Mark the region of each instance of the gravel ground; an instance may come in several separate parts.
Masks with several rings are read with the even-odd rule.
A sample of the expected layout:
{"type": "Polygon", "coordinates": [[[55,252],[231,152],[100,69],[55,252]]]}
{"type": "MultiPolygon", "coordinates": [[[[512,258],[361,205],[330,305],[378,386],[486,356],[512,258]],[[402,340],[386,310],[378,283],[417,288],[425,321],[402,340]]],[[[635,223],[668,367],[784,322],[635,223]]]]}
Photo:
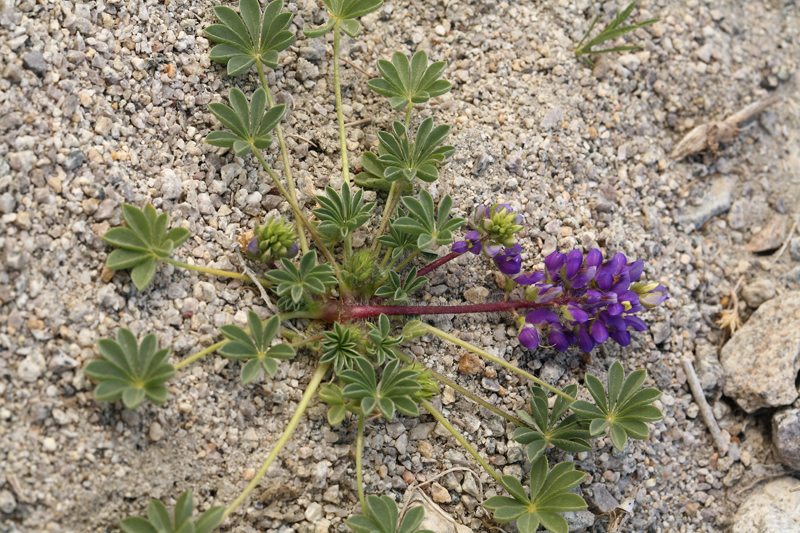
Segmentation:
{"type": "MultiPolygon", "coordinates": [[[[716,353],[727,338],[714,322],[738,281],[769,280],[778,295],[800,284],[800,242],[773,264],[771,255],[747,252],[746,244],[777,215],[800,216],[800,118],[796,70],[800,51],[800,14],[794,1],[640,1],[635,20],[660,17],[662,22],[633,34],[643,51],[605,56],[593,70],[577,62],[569,51],[596,14],[612,17],[617,2],[482,2],[391,0],[380,11],[364,18],[364,35],[343,45],[343,55],[372,73],[376,59],[425,49],[433,60],[447,60],[454,89],[418,113],[451,125],[455,157],[430,192],[453,195],[456,215],[467,216],[478,203],[505,200],[526,214],[526,267],[537,267],[552,250],[597,247],[646,261],[645,276],[668,287],[671,300],[645,317],[652,331],[636,335],[630,347],[597,350],[588,365],[577,351],[522,350],[509,317],[431,317],[432,324],[482,346],[559,386],[581,381],[586,371],[602,375],[613,359],[650,371],[648,384],[662,389],[663,421],[653,425],[651,438],[616,454],[607,438],[595,442],[595,451],[571,458],[590,476],[580,488],[597,514],[634,494],[638,506],[625,532],[723,531],[753,483],[784,471],[770,448],[769,412],[746,413],[721,393],[716,353]],[[725,117],[772,91],[786,96],[716,152],[673,162],[666,154],[695,125],[725,117]],[[699,415],[679,360],[693,356],[731,452],[720,458],[699,415]]],[[[290,212],[255,165],[202,142],[218,126],[206,108],[236,85],[251,94],[258,82],[253,74],[232,80],[210,61],[202,29],[212,22],[212,2],[9,0],[0,8],[0,347],[0,531],[109,531],[125,516],[142,514],[150,496],[170,502],[190,487],[203,507],[228,504],[244,487],[289,419],[315,364],[307,351],[281,367],[277,378],[241,387],[237,365],[214,355],[181,371],[172,381],[168,403],[158,408],[147,403],[135,413],[95,401],[81,367],[96,357],[95,342],[123,326],[139,334],[155,332],[176,361],[219,339],[218,326],[244,322],[246,309],[267,313],[259,296],[239,282],[214,279],[162,265],[152,286],[140,294],[124,272],[111,276],[103,267],[107,252],[100,235],[121,223],[120,203],[153,203],[194,235],[175,255],[194,264],[237,269],[233,238],[267,216],[290,212]]],[[[314,401],[293,439],[250,501],[226,522],[222,531],[339,532],[356,503],[352,430],[327,426],[324,407],[314,401]]],[[[285,124],[299,190],[308,209],[323,186],[340,184],[331,59],[323,42],[299,39],[267,79],[292,110],[285,124]]],[[[454,465],[478,469],[453,440],[426,416],[368,425],[365,455],[367,491],[401,495],[409,482],[426,480],[454,465]]],[[[527,384],[491,364],[472,376],[458,372],[462,351],[426,336],[408,348],[427,364],[507,410],[527,407],[527,384]]],[[[441,407],[500,471],[521,477],[528,466],[507,424],[446,389],[441,407]]],[[[367,76],[345,65],[343,85],[346,121],[373,120],[348,130],[353,169],[396,115],[366,87],[367,76]]],[[[436,304],[493,300],[502,294],[488,265],[462,258],[435,275],[420,301],[436,304]]],[[[487,527],[472,477],[458,471],[440,479],[432,494],[458,521],[477,531],[487,527]]],[[[314,1],[289,3],[298,27],[325,18],[314,1]]],[[[570,517],[576,531],[606,531],[588,512],[570,517]]],[[[482,474],[487,495],[498,489],[482,474]]],[[[269,158],[281,173],[275,146],[269,158]]],[[[740,301],[745,320],[753,308],[740,301]]]]}

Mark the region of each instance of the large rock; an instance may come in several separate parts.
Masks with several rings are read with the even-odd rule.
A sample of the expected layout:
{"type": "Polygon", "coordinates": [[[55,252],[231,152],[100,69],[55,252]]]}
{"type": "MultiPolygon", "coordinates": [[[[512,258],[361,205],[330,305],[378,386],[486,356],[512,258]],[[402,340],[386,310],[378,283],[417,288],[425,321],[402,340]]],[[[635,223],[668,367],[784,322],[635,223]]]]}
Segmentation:
{"type": "Polygon", "coordinates": [[[800,490],[800,481],[787,476],[769,482],[756,488],[756,492],[748,498],[738,511],[734,517],[731,533],[784,533],[800,531],[800,490]]]}
{"type": "Polygon", "coordinates": [[[724,393],[735,400],[746,412],[751,413],[762,407],[776,407],[791,404],[798,396],[795,380],[800,369],[800,291],[792,291],[764,303],[755,311],[748,321],[729,341],[722,349],[720,361],[725,373],[724,393]]]}
{"type": "Polygon", "coordinates": [[[703,197],[698,205],[685,208],[678,218],[679,222],[689,231],[700,230],[708,220],[725,212],[731,207],[734,182],[731,178],[721,177],[712,181],[711,185],[706,193],[703,197]]]}
{"type": "Polygon", "coordinates": [[[421,505],[425,511],[425,517],[418,529],[433,531],[435,533],[473,533],[470,528],[460,523],[428,498],[423,496],[416,492],[412,497],[408,507],[409,509],[421,505]]]}
{"type": "Polygon", "coordinates": [[[774,447],[780,460],[789,467],[795,470],[800,470],[800,409],[791,408],[779,411],[774,414],[772,418],[772,438],[774,447]]]}

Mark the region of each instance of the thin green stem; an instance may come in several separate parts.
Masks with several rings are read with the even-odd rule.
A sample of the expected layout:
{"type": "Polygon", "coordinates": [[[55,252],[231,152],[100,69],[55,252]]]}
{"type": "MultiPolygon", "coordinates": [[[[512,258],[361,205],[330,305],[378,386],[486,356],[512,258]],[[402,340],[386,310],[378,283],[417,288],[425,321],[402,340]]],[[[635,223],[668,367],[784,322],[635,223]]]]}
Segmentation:
{"type": "Polygon", "coordinates": [[[507,369],[521,376],[558,395],[571,402],[577,401],[576,399],[564,393],[560,390],[548,384],[540,379],[508,362],[487,352],[476,346],[466,342],[458,338],[428,324],[422,323],[421,325],[426,331],[443,339],[453,343],[502,366],[507,369]]]}
{"type": "Polygon", "coordinates": [[[422,250],[418,249],[412,253],[398,265],[392,269],[396,272],[399,272],[404,267],[413,259],[418,255],[420,254],[422,250]]]}
{"type": "Polygon", "coordinates": [[[255,476],[240,495],[227,507],[223,515],[223,519],[228,517],[249,495],[259,483],[266,473],[269,467],[282,449],[291,437],[314,394],[319,386],[331,363],[323,363],[318,366],[313,375],[311,380],[286,428],[281,436],[255,476]]]}
{"type": "Polygon", "coordinates": [[[413,104],[409,102],[406,113],[404,125],[404,126],[407,132],[409,127],[412,112],[413,104]]]}
{"type": "Polygon", "coordinates": [[[344,118],[342,107],[339,58],[340,36],[340,21],[337,20],[334,26],[334,48],[333,53],[335,94],[341,151],[341,155],[343,178],[344,183],[350,184],[348,157],[344,118]]]}
{"type": "Polygon", "coordinates": [[[296,347],[303,346],[303,345],[312,343],[323,339],[325,335],[320,334],[312,336],[290,343],[289,342],[289,346],[296,347]]]}
{"type": "Polygon", "coordinates": [[[228,338],[222,341],[212,345],[207,348],[200,351],[187,358],[182,360],[175,365],[175,369],[178,370],[211,353],[217,350],[229,342],[228,338]]]}
{"type": "MultiPolygon", "coordinates": [[[[249,275],[223,270],[209,268],[196,265],[192,265],[175,260],[167,257],[168,258],[161,258],[161,260],[174,266],[200,272],[206,274],[243,280],[250,280],[249,275]]],[[[263,278],[256,278],[259,283],[268,287],[272,284],[267,280],[263,278]]]]}
{"type": "MultiPolygon", "coordinates": [[[[296,218],[299,222],[299,207],[288,153],[282,128],[279,123],[276,127],[276,132],[280,147],[287,183],[288,191],[294,200],[292,207],[296,218]]],[[[265,90],[270,108],[275,106],[274,100],[266,79],[261,61],[257,61],[257,67],[263,89],[265,90]]],[[[298,234],[300,246],[303,253],[310,251],[306,237],[305,232],[300,224],[298,224],[298,234]]]]}
{"type": "Polygon", "coordinates": [[[364,491],[363,480],[362,463],[365,417],[363,412],[359,412],[359,417],[357,433],[356,450],[356,469],[358,492],[359,499],[363,512],[366,512],[366,503],[364,491]]]}
{"type": "Polygon", "coordinates": [[[393,248],[387,248],[386,253],[385,252],[382,262],[381,260],[380,268],[383,269],[386,265],[390,259],[393,248]]]}
{"type": "Polygon", "coordinates": [[[394,202],[394,198],[399,186],[397,180],[391,184],[380,226],[375,236],[375,240],[372,249],[373,253],[378,251],[380,249],[381,245],[377,238],[384,234],[388,224],[389,220],[393,213],[396,203],[394,202]]]}
{"type": "Polygon", "coordinates": [[[270,176],[277,187],[286,200],[289,202],[299,219],[309,232],[320,250],[333,268],[340,286],[345,286],[338,265],[316,230],[304,214],[300,211],[299,207],[294,199],[288,195],[287,191],[279,181],[272,170],[258,151],[253,151],[259,161],[270,176]]]}
{"type": "MultiPolygon", "coordinates": [[[[493,405],[482,398],[476,395],[454,381],[439,373],[434,370],[426,368],[425,372],[430,374],[439,382],[450,387],[468,398],[472,401],[484,407],[520,427],[527,427],[527,425],[518,418],[493,405]]],[[[397,348],[393,348],[393,353],[400,359],[408,364],[412,364],[416,361],[397,348]]]]}
{"type": "Polygon", "coordinates": [[[421,403],[431,415],[447,429],[467,450],[478,462],[497,482],[502,484],[501,477],[478,453],[474,448],[436,408],[425,399],[421,403]]]}

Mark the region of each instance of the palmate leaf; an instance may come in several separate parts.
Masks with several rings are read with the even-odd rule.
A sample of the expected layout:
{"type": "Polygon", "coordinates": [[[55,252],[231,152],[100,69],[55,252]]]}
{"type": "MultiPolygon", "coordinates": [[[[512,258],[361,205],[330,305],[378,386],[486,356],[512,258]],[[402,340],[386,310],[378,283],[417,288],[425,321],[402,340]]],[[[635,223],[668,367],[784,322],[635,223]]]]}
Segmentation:
{"type": "Polygon", "coordinates": [[[167,508],[161,501],[153,499],[149,503],[147,511],[148,518],[133,517],[122,520],[120,524],[122,529],[126,533],[210,533],[219,526],[223,519],[225,508],[220,506],[211,508],[206,511],[195,521],[191,520],[194,504],[192,490],[186,490],[177,500],[173,516],[171,516],[167,508]]]}
{"type": "Polygon", "coordinates": [[[363,190],[352,191],[348,184],[344,183],[340,194],[330,187],[326,187],[326,194],[316,196],[317,200],[321,207],[312,211],[320,219],[319,230],[335,242],[342,240],[364,224],[368,220],[375,205],[371,203],[364,205],[363,198],[363,190]]]}
{"type": "Polygon", "coordinates": [[[86,376],[99,383],[95,391],[95,399],[102,401],[115,401],[121,398],[127,409],[134,410],[147,398],[157,404],[162,404],[166,399],[167,389],[162,385],[175,374],[175,368],[166,362],[169,356],[169,349],[157,351],[157,340],[154,334],[146,335],[140,345],[131,331],[121,327],[117,333],[117,340],[102,339],[97,343],[102,359],[90,362],[84,370],[86,376]]]}
{"type": "Polygon", "coordinates": [[[406,512],[398,528],[399,516],[397,505],[391,497],[387,496],[380,497],[373,495],[367,495],[365,514],[351,516],[345,521],[346,525],[356,533],[434,533],[429,530],[422,530],[418,529],[424,518],[424,508],[420,506],[413,507],[406,512]]]}
{"type": "Polygon", "coordinates": [[[623,450],[628,437],[639,440],[649,438],[649,429],[645,423],[661,420],[664,416],[659,409],[650,404],[661,396],[661,392],[655,389],[646,389],[640,390],[646,379],[646,370],[638,370],[633,372],[626,378],[621,364],[616,360],[609,369],[607,391],[595,376],[587,374],[585,380],[586,386],[595,402],[577,401],[571,405],[571,409],[584,420],[590,421],[589,432],[595,437],[608,430],[615,448],[623,450]]]}
{"type": "Polygon", "coordinates": [[[343,420],[347,411],[346,400],[343,395],[341,387],[335,384],[321,384],[319,391],[319,396],[320,400],[329,405],[330,405],[327,416],[329,424],[333,426],[340,424],[343,420]]]}
{"type": "Polygon", "coordinates": [[[546,457],[542,456],[533,462],[530,475],[530,497],[526,492],[521,483],[513,476],[501,476],[502,484],[512,497],[498,496],[489,499],[482,505],[494,513],[495,522],[506,523],[516,520],[520,533],[534,533],[540,525],[552,533],[567,533],[569,529],[566,521],[559,513],[583,510],[588,507],[582,497],[570,492],[584,480],[586,474],[574,470],[574,462],[562,462],[549,470],[546,457]]]}
{"type": "Polygon", "coordinates": [[[132,269],[131,278],[138,290],[142,290],[151,282],[154,277],[158,260],[169,256],[173,250],[183,244],[191,234],[187,229],[180,227],[167,231],[170,217],[165,213],[158,215],[152,204],[148,204],[141,210],[129,204],[123,204],[122,213],[127,227],[112,228],[103,235],[103,241],[119,248],[108,255],[106,266],[110,270],[132,269]]]}
{"type": "Polygon", "coordinates": [[[276,290],[280,297],[290,297],[293,302],[298,303],[302,300],[309,300],[306,294],[319,295],[324,294],[327,287],[336,283],[332,268],[328,264],[316,265],[316,252],[311,251],[304,254],[300,261],[299,267],[287,258],[280,259],[283,270],[272,270],[264,274],[266,278],[277,284],[276,290]]]}
{"type": "Polygon", "coordinates": [[[389,299],[394,302],[400,302],[408,300],[408,295],[422,287],[428,282],[428,278],[424,276],[417,277],[417,271],[416,267],[412,267],[405,277],[405,279],[401,281],[400,275],[393,271],[389,271],[389,278],[386,283],[377,290],[375,294],[376,296],[389,299]]]}
{"type": "Polygon", "coordinates": [[[386,365],[379,384],[376,380],[376,374],[371,363],[362,357],[358,357],[353,360],[352,369],[344,370],[339,374],[341,379],[346,385],[342,391],[344,397],[358,401],[364,415],[369,416],[376,407],[385,419],[391,420],[394,416],[396,410],[408,416],[419,416],[419,411],[412,396],[422,388],[417,379],[420,375],[418,371],[410,368],[402,368],[402,362],[396,358],[386,365]]]}
{"type": "MultiPolygon", "coordinates": [[[[384,167],[383,178],[390,182],[401,180],[412,182],[416,177],[426,182],[432,182],[438,179],[438,168],[452,155],[455,150],[453,146],[440,146],[449,133],[450,125],[433,126],[433,119],[429,117],[420,124],[414,142],[410,141],[406,130],[403,124],[397,121],[393,122],[392,132],[379,132],[379,156],[376,161],[384,167]]],[[[373,163],[371,157],[367,156],[367,165],[373,165],[375,171],[380,171],[373,163]]]]}
{"type": "Polygon", "coordinates": [[[390,98],[390,105],[397,110],[404,109],[407,105],[427,102],[430,98],[447,93],[452,88],[452,84],[445,80],[438,80],[446,67],[446,62],[442,61],[428,65],[428,59],[425,51],[418,51],[410,60],[403,54],[397,51],[393,55],[391,61],[379,60],[377,65],[382,77],[373,79],[368,82],[369,87],[379,94],[390,98]]]}
{"type": "Polygon", "coordinates": [[[380,8],[383,4],[383,0],[321,0],[327,9],[330,18],[321,26],[313,28],[307,24],[304,25],[303,31],[306,38],[315,38],[320,37],[328,32],[338,23],[342,30],[350,37],[354,37],[360,32],[360,23],[354,19],[370,13],[380,8]]]}
{"type": "Polygon", "coordinates": [[[382,313],[379,318],[377,326],[367,323],[370,329],[368,336],[367,353],[373,357],[377,364],[381,365],[387,359],[394,359],[395,355],[392,348],[401,344],[404,340],[404,336],[390,337],[391,328],[389,318],[382,313]]]}
{"type": "MultiPolygon", "coordinates": [[[[548,399],[544,390],[539,387],[533,387],[531,391],[531,414],[521,411],[517,411],[518,416],[530,427],[520,427],[515,430],[513,437],[516,441],[527,445],[526,452],[529,461],[533,462],[546,450],[548,443],[564,451],[575,453],[591,450],[591,446],[586,440],[592,437],[588,429],[588,424],[575,414],[568,416],[562,420],[562,416],[568,411],[572,403],[561,396],[557,396],[552,409],[548,408],[548,399]]],[[[563,392],[567,395],[573,397],[577,394],[578,386],[573,384],[564,388],[563,392]]]]}
{"type": "Polygon", "coordinates": [[[220,23],[210,26],[204,30],[207,37],[218,44],[211,51],[209,55],[211,60],[227,66],[227,71],[230,76],[236,76],[245,73],[258,61],[272,69],[277,66],[279,53],[289,47],[294,39],[294,35],[286,29],[291,25],[293,13],[283,13],[283,0],[276,0],[268,4],[262,16],[258,0],[240,0],[239,7],[241,16],[228,7],[218,6],[213,9],[220,23]]]}
{"type": "Polygon", "coordinates": [[[599,50],[592,50],[593,47],[608,41],[618,38],[639,28],[654,24],[660,19],[652,19],[636,24],[625,26],[620,26],[631,14],[636,4],[635,0],[630,4],[617,14],[613,20],[598,34],[587,42],[585,42],[599,20],[601,16],[599,15],[594,19],[584,36],[575,48],[575,55],[592,66],[594,65],[592,61],[581,56],[588,54],[608,53],[618,51],[633,50],[642,49],[638,46],[625,46],[615,47],[599,50]]]}
{"type": "Polygon", "coordinates": [[[322,350],[323,354],[319,363],[332,363],[334,366],[334,371],[338,374],[345,368],[351,368],[355,360],[361,356],[359,349],[359,341],[357,330],[353,327],[344,327],[338,323],[334,323],[334,330],[323,333],[325,339],[322,344],[322,350]]]}
{"type": "Polygon", "coordinates": [[[286,344],[271,345],[280,328],[280,320],[278,316],[274,316],[264,323],[254,311],[248,311],[247,315],[250,335],[239,327],[232,325],[221,326],[220,330],[229,341],[217,351],[226,358],[248,361],[242,366],[241,377],[243,384],[248,384],[255,380],[260,374],[262,369],[272,378],[276,375],[278,367],[277,360],[294,358],[295,351],[292,347],[286,344]]]}
{"type": "Polygon", "coordinates": [[[250,152],[267,148],[271,145],[273,138],[270,132],[280,123],[286,111],[286,105],[275,106],[267,110],[267,94],[261,87],[255,91],[249,105],[243,92],[236,88],[231,88],[229,95],[232,108],[220,103],[209,104],[209,109],[216,118],[232,131],[228,132],[223,131],[211,132],[204,141],[214,146],[232,148],[238,155],[243,156],[250,152]]]}
{"type": "Polygon", "coordinates": [[[462,226],[466,220],[462,218],[455,218],[448,220],[453,203],[451,198],[448,194],[441,200],[438,209],[434,206],[433,198],[427,191],[422,190],[419,195],[419,200],[409,197],[403,199],[403,203],[408,210],[409,216],[398,218],[391,226],[399,231],[410,234],[417,235],[417,247],[424,250],[434,244],[445,245],[450,244],[453,240],[452,231],[462,226]]]}

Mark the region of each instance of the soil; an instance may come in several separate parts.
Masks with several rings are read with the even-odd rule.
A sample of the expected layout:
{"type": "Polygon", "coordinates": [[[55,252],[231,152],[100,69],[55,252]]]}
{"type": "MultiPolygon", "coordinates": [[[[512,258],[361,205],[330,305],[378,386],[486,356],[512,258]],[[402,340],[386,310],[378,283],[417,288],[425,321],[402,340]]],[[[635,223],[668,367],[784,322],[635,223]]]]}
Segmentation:
{"type": "MultiPolygon", "coordinates": [[[[639,1],[631,21],[662,20],[629,36],[642,50],[598,56],[594,69],[578,61],[571,50],[597,14],[605,24],[620,6],[613,2],[532,2],[389,0],[379,11],[363,18],[362,35],[344,39],[342,56],[376,76],[375,60],[426,49],[431,60],[446,60],[453,91],[415,109],[413,125],[428,116],[454,127],[448,140],[457,150],[436,183],[426,187],[436,199],[451,194],[455,216],[469,217],[477,205],[506,201],[525,215],[525,268],[539,268],[550,251],[595,248],[645,261],[645,277],[669,288],[670,301],[643,316],[650,328],[624,349],[610,343],[586,358],[578,350],[522,349],[512,317],[495,315],[422,317],[438,327],[473,342],[559,386],[581,382],[587,372],[603,377],[612,360],[649,371],[647,385],[662,389],[663,421],[651,425],[651,436],[615,453],[608,438],[596,440],[592,452],[572,455],[550,451],[551,460],[572,460],[589,476],[581,487],[591,510],[569,517],[574,531],[605,531],[605,520],[593,516],[632,496],[637,504],[623,532],[722,532],[754,483],[785,471],[771,451],[769,421],[764,412],[748,415],[713,389],[708,399],[732,451],[721,458],[698,412],[679,360],[703,351],[715,354],[728,336],[715,322],[739,280],[769,279],[779,295],[800,283],[791,253],[747,252],[745,245],[778,214],[795,221],[800,214],[800,120],[796,63],[800,57],[800,12],[795,1],[639,1]],[[716,150],[673,162],[667,154],[696,125],[722,119],[773,92],[783,97],[716,150]],[[721,176],[727,179],[723,193],[713,186],[721,176]]],[[[282,365],[276,377],[241,386],[238,364],[212,354],[173,377],[167,404],[126,411],[120,404],[96,403],[82,368],[97,356],[95,342],[126,326],[140,336],[153,331],[176,362],[219,340],[219,325],[244,324],[247,310],[270,314],[260,296],[245,284],[161,265],[151,286],[139,293],[126,273],[107,273],[103,232],[121,224],[121,203],[152,204],[193,235],[173,256],[200,265],[239,270],[235,239],[266,217],[292,213],[254,161],[203,143],[206,134],[221,128],[206,108],[236,86],[249,95],[259,86],[255,71],[233,79],[207,57],[211,46],[201,30],[214,22],[211,1],[8,1],[0,7],[0,360],[0,532],[112,531],[126,516],[142,516],[151,497],[172,505],[183,490],[192,489],[202,508],[228,504],[240,493],[282,432],[312,374],[317,356],[307,350],[282,365]]],[[[353,427],[329,428],[325,407],[315,399],[295,435],[251,498],[224,523],[220,531],[341,532],[356,504],[353,427]]],[[[305,41],[297,28],[326,19],[315,1],[289,2],[299,37],[267,80],[290,114],[284,125],[303,206],[310,210],[324,187],[341,185],[330,40],[305,41]]],[[[456,465],[481,470],[428,415],[368,424],[365,455],[367,492],[402,497],[411,478],[423,482],[456,465]]],[[[406,345],[421,361],[508,411],[528,408],[528,384],[492,363],[474,376],[458,372],[463,350],[425,336],[406,345]]],[[[487,459],[505,474],[523,477],[529,468],[508,424],[447,389],[437,403],[487,459]]],[[[377,133],[402,117],[367,87],[368,75],[343,64],[344,107],[353,170],[360,168],[360,154],[377,147],[377,133]]],[[[433,305],[499,300],[503,294],[487,259],[463,257],[436,272],[416,302],[433,305]]],[[[442,509],[473,531],[491,527],[463,471],[438,479],[451,498],[442,509]]],[[[283,175],[277,144],[267,151],[275,172],[283,175]]],[[[483,473],[485,495],[501,490],[483,473]]],[[[753,311],[740,301],[743,320],[753,311]]],[[[367,191],[369,201],[386,193],[367,191]]]]}

